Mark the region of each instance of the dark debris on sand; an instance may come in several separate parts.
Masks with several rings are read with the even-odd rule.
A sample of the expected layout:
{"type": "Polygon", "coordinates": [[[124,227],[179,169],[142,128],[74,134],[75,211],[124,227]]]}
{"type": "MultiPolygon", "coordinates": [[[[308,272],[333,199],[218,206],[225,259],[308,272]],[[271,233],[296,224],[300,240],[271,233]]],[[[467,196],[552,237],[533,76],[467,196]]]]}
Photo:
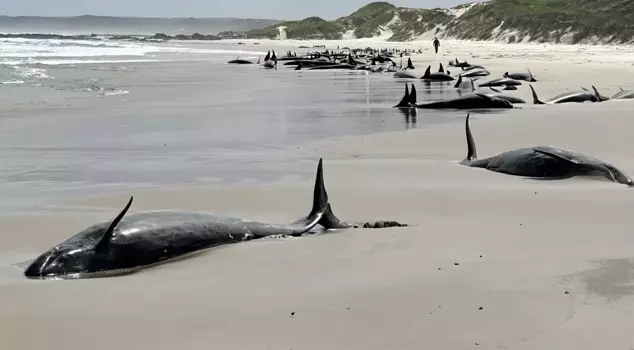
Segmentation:
{"type": "MultiPolygon", "coordinates": [[[[406,227],[410,226],[406,224],[402,224],[395,221],[379,221],[372,223],[368,222],[364,223],[362,227],[365,228],[380,228],[399,227],[406,227]]],[[[358,225],[354,227],[359,227],[358,225]]]]}

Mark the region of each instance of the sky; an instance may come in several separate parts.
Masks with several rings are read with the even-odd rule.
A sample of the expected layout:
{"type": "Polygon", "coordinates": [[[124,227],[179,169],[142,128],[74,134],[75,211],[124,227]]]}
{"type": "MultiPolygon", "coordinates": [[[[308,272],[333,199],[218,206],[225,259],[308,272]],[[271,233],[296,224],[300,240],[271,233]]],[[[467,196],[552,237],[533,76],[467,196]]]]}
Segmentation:
{"type": "MultiPolygon", "coordinates": [[[[372,1],[368,0],[177,0],[47,0],[0,0],[0,15],[19,16],[68,16],[87,15],[157,17],[229,17],[278,19],[282,20],[293,19],[299,19],[311,16],[318,16],[329,20],[348,15],[372,1]]],[[[450,7],[459,4],[474,1],[464,0],[395,0],[390,2],[398,6],[421,8],[450,7]]]]}

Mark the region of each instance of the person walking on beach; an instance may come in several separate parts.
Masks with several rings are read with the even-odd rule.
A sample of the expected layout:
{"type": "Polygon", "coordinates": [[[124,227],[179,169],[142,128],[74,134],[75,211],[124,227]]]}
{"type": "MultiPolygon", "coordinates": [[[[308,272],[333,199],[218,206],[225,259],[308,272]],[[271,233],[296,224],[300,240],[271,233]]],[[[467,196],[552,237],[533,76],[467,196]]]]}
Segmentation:
{"type": "Polygon", "coordinates": [[[437,37],[435,37],[433,43],[435,50],[436,55],[438,52],[438,48],[439,50],[440,43],[437,37]]]}

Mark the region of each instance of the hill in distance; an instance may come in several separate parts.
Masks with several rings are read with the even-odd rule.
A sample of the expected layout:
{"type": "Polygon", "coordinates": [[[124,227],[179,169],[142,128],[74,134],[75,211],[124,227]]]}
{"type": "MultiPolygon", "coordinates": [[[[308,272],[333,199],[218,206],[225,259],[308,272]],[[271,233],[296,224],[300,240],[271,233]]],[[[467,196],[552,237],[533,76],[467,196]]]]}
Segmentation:
{"type": "Polygon", "coordinates": [[[138,35],[152,35],[156,33],[165,33],[171,35],[199,33],[215,34],[225,31],[246,31],[270,26],[280,22],[279,20],[261,19],[221,18],[150,18],[116,17],[84,15],[73,17],[36,17],[22,16],[16,17],[0,16],[0,33],[25,33],[90,34],[94,33],[103,34],[138,35]]]}
{"type": "Polygon", "coordinates": [[[375,2],[365,6],[348,16],[332,21],[328,21],[318,17],[310,17],[302,20],[281,22],[263,29],[254,29],[241,34],[247,38],[263,38],[276,39],[279,34],[278,26],[286,26],[286,39],[322,39],[333,40],[363,38],[380,38],[396,42],[437,37],[471,40],[491,40],[509,42],[549,42],[574,44],[581,43],[630,43],[634,41],[634,0],[490,0],[486,2],[470,3],[447,9],[420,9],[397,7],[387,2],[375,2]]]}

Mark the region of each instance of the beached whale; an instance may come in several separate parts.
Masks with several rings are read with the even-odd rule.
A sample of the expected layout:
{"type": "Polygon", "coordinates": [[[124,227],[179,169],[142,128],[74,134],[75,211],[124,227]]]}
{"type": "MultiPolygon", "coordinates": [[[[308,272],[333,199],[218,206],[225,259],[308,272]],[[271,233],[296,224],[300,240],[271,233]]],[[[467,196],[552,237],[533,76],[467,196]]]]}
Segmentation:
{"type": "Polygon", "coordinates": [[[240,65],[249,64],[254,64],[254,62],[248,60],[237,58],[237,59],[226,62],[229,64],[242,64],[240,65]]]}
{"type": "Polygon", "coordinates": [[[523,84],[519,81],[509,78],[497,78],[492,80],[491,80],[481,83],[479,83],[479,86],[484,87],[489,87],[508,86],[515,86],[523,84]]]}
{"type": "MultiPolygon", "coordinates": [[[[38,257],[29,265],[24,273],[28,278],[58,278],[65,279],[103,277],[132,272],[188,254],[216,246],[234,243],[276,235],[298,236],[308,232],[318,224],[327,229],[349,228],[354,226],[340,220],[333,214],[323,180],[323,164],[321,159],[318,166],[314,189],[313,206],[309,215],[289,224],[281,225],[257,222],[202,213],[174,211],[160,211],[126,214],[132,203],[132,197],[126,206],[112,222],[102,222],[88,228],[52,248],[38,257]]],[[[379,222],[373,227],[404,226],[394,222],[379,222]]]]}
{"type": "Polygon", "coordinates": [[[512,103],[506,100],[493,96],[489,96],[485,94],[475,93],[453,99],[434,102],[430,102],[421,104],[416,104],[416,91],[413,84],[410,92],[408,94],[407,83],[406,86],[406,91],[401,101],[394,107],[397,108],[409,108],[432,109],[512,109],[513,107],[512,103]]]}
{"type": "Polygon", "coordinates": [[[455,58],[455,61],[449,61],[448,65],[460,68],[465,68],[470,66],[470,65],[467,61],[461,62],[459,62],[458,58],[455,58]]]}
{"type": "MultiPolygon", "coordinates": [[[[443,72],[441,72],[431,73],[431,66],[428,66],[428,67],[425,72],[423,77],[421,78],[422,80],[431,81],[453,81],[454,79],[453,77],[443,72]]],[[[441,68],[442,70],[442,66],[441,64],[441,68]]]]}
{"type": "Polygon", "coordinates": [[[514,104],[526,104],[526,101],[521,98],[515,96],[507,95],[504,94],[500,91],[492,87],[488,88],[494,92],[494,93],[487,92],[486,94],[489,96],[492,96],[506,100],[514,104]]]}
{"type": "Polygon", "coordinates": [[[613,100],[633,99],[634,99],[634,91],[626,90],[625,90],[622,88],[620,88],[620,91],[609,99],[613,100]]]}
{"type": "Polygon", "coordinates": [[[492,171],[511,175],[535,178],[558,179],[579,176],[593,176],[597,175],[604,176],[611,181],[623,184],[632,187],[634,183],[628,175],[612,165],[591,157],[573,151],[547,146],[540,146],[524,148],[506,152],[486,159],[478,159],[475,142],[470,129],[468,113],[466,120],[466,134],[468,150],[467,157],[460,163],[469,167],[482,168],[492,171]]]}
{"type": "Polygon", "coordinates": [[[483,69],[473,69],[471,70],[465,71],[460,73],[459,76],[466,78],[475,77],[480,77],[489,76],[490,74],[489,70],[483,69]]]}
{"type": "Polygon", "coordinates": [[[609,98],[602,96],[594,86],[592,86],[594,93],[587,90],[566,92],[549,99],[544,102],[540,100],[537,94],[532,85],[529,85],[533,96],[534,104],[549,104],[572,103],[595,102],[601,102],[609,100],[609,98]]]}
{"type": "Polygon", "coordinates": [[[534,77],[529,69],[528,68],[528,73],[511,73],[507,72],[503,74],[504,77],[516,80],[523,80],[529,82],[537,82],[537,81],[534,77]]]}

